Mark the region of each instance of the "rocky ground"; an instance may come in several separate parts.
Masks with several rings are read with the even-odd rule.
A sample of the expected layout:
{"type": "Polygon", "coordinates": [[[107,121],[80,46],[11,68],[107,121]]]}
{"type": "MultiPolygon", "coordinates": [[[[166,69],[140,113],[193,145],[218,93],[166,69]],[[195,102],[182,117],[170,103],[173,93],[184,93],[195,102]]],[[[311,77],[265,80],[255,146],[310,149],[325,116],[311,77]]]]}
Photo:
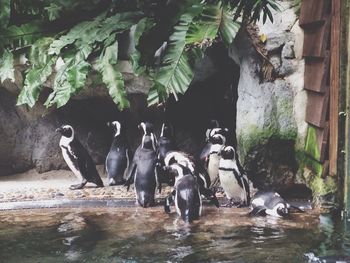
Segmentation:
{"type": "MultiPolygon", "coordinates": [[[[0,177],[0,203],[10,202],[27,201],[58,200],[96,200],[131,199],[135,199],[134,189],[132,185],[129,191],[126,191],[126,187],[122,186],[107,186],[101,188],[97,188],[92,184],[87,184],[82,190],[69,190],[70,185],[79,183],[79,179],[75,177],[73,173],[67,170],[62,170],[52,171],[40,174],[33,170],[28,171],[28,172],[20,174],[0,177]]],[[[161,194],[157,193],[155,198],[160,198],[164,197],[170,193],[171,189],[169,186],[162,189],[161,194]]],[[[106,186],[107,179],[106,175],[103,171],[103,166],[97,166],[99,172],[106,186]]]]}
{"type": "MultiPolygon", "coordinates": [[[[108,186],[101,188],[97,188],[92,184],[88,183],[82,190],[70,190],[68,186],[79,183],[79,179],[75,177],[73,173],[67,170],[62,170],[52,171],[40,174],[33,170],[28,171],[28,172],[20,174],[0,177],[0,202],[29,201],[67,199],[75,200],[94,199],[114,199],[119,198],[130,199],[134,198],[134,190],[132,185],[129,191],[126,191],[126,187],[122,186],[108,186]]],[[[99,172],[106,186],[107,178],[103,171],[103,166],[98,166],[99,172]]],[[[171,190],[167,188],[162,191],[162,194],[157,194],[157,197],[163,197],[171,190]]]]}

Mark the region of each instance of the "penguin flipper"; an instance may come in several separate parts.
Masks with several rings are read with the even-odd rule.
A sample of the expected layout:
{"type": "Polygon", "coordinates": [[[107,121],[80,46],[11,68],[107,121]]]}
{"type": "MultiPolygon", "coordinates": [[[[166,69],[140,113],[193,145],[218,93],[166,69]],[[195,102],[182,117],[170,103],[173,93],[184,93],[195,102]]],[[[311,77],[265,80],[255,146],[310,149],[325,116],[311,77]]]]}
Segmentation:
{"type": "Polygon", "coordinates": [[[127,187],[127,191],[129,191],[130,186],[133,182],[134,181],[134,177],[136,170],[137,166],[134,162],[131,167],[129,169],[128,175],[126,181],[124,185],[125,186],[127,187]]]}
{"type": "Polygon", "coordinates": [[[290,208],[297,211],[297,212],[304,213],[305,211],[305,210],[299,207],[292,205],[290,205],[290,208]]]}
{"type": "Polygon", "coordinates": [[[266,215],[265,210],[266,212],[266,208],[262,206],[258,206],[254,208],[249,214],[251,216],[266,215]]]}

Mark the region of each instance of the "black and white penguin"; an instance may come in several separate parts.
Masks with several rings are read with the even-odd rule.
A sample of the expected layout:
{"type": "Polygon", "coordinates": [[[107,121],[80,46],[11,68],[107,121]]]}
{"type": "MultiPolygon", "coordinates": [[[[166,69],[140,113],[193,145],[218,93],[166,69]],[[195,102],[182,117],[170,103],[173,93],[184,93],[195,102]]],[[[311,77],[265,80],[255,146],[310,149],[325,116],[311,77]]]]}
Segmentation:
{"type": "Polygon", "coordinates": [[[174,173],[175,180],[174,191],[166,198],[164,207],[166,213],[170,213],[170,205],[175,198],[175,204],[176,210],[179,216],[186,222],[190,223],[195,220],[198,220],[201,214],[202,206],[202,201],[200,192],[199,187],[195,178],[190,172],[188,168],[177,163],[175,163],[170,166],[167,166],[169,173],[174,173]]]}
{"type": "Polygon", "coordinates": [[[245,173],[241,173],[237,164],[236,159],[236,153],[234,147],[230,146],[227,146],[221,150],[221,158],[219,162],[219,174],[220,182],[222,187],[225,192],[226,196],[229,200],[228,206],[234,205],[241,206],[248,206],[250,202],[250,191],[248,179],[245,173]]]}
{"type": "Polygon", "coordinates": [[[277,217],[285,217],[289,214],[289,210],[290,206],[277,192],[273,191],[258,191],[254,196],[252,199],[251,204],[251,210],[250,215],[256,216],[257,215],[269,215],[277,217]]]}
{"type": "Polygon", "coordinates": [[[171,125],[167,123],[163,123],[162,126],[160,137],[159,136],[157,144],[158,148],[158,156],[159,160],[163,163],[167,153],[171,151],[175,150],[174,140],[174,136],[173,129],[171,125]]]}
{"type": "Polygon", "coordinates": [[[155,192],[158,182],[157,174],[156,169],[157,160],[156,143],[156,138],[153,132],[153,124],[143,122],[137,127],[143,130],[143,135],[141,144],[136,150],[132,162],[129,167],[127,180],[125,185],[129,188],[130,184],[134,183],[135,189],[136,200],[141,206],[145,208],[150,206],[154,204],[154,200],[155,192]]]}
{"type": "Polygon", "coordinates": [[[130,156],[129,147],[124,131],[121,126],[120,122],[116,121],[108,122],[107,125],[113,129],[114,135],[110,150],[106,158],[105,166],[107,174],[108,179],[108,183],[110,186],[115,185],[120,185],[125,183],[125,179],[127,171],[129,164],[129,160],[130,156]]]}
{"type": "Polygon", "coordinates": [[[202,165],[206,168],[207,168],[208,164],[208,160],[212,143],[211,144],[210,139],[213,135],[218,134],[220,134],[226,138],[229,130],[226,128],[221,128],[218,121],[216,120],[211,120],[205,134],[205,141],[206,143],[203,149],[200,154],[200,156],[199,158],[202,165]]]}
{"type": "Polygon", "coordinates": [[[91,182],[97,185],[97,187],[103,187],[103,183],[94,163],[91,157],[87,151],[75,136],[73,127],[69,125],[64,125],[55,130],[62,135],[59,144],[61,148],[64,159],[71,170],[77,177],[81,178],[82,182],[79,184],[70,186],[71,190],[84,188],[87,182],[91,182]]]}
{"type": "Polygon", "coordinates": [[[219,186],[219,171],[220,153],[223,148],[225,145],[226,139],[223,135],[219,134],[214,134],[210,139],[211,146],[209,156],[208,166],[207,170],[210,178],[210,187],[215,187],[219,186]]]}
{"type": "MultiPolygon", "coordinates": [[[[183,168],[194,176],[199,186],[200,192],[203,196],[210,200],[215,206],[219,207],[219,202],[213,191],[209,189],[210,181],[209,176],[206,172],[197,169],[198,165],[196,165],[193,157],[186,153],[178,151],[172,151],[167,154],[164,160],[165,167],[175,164],[181,165],[183,168]]],[[[170,186],[175,179],[176,178],[169,176],[166,172],[161,174],[164,176],[167,176],[167,182],[170,186]]]]}

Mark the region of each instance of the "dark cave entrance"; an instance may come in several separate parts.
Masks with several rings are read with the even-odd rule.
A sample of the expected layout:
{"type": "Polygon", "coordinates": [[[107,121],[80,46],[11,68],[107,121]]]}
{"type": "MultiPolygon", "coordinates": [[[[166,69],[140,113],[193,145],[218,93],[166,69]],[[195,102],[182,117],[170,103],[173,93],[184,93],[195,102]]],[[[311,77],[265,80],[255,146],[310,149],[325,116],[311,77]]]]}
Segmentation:
{"type": "Polygon", "coordinates": [[[237,89],[240,76],[240,68],[228,55],[228,50],[223,44],[217,43],[207,49],[205,57],[197,69],[195,79],[186,93],[177,101],[172,97],[168,100],[165,113],[158,111],[156,115],[152,114],[148,114],[155,123],[162,119],[166,119],[174,125],[176,143],[179,149],[190,153],[196,157],[204,146],[205,132],[211,119],[217,119],[221,126],[228,128],[230,132],[227,143],[236,145],[236,104],[238,96],[237,89]],[[155,115],[158,120],[154,119],[155,115]]]}

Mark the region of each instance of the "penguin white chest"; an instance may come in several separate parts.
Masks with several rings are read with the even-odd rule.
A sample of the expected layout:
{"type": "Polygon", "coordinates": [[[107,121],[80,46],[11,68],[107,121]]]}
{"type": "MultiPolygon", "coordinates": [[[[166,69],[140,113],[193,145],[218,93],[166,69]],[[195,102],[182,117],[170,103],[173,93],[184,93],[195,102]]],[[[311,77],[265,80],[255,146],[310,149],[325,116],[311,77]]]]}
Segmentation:
{"type": "Polygon", "coordinates": [[[215,181],[216,177],[217,179],[219,168],[220,157],[219,155],[214,153],[215,154],[211,154],[209,158],[208,168],[208,172],[211,182],[215,181]]]}
{"type": "MultiPolygon", "coordinates": [[[[66,139],[65,141],[63,137],[60,142],[60,145],[62,152],[63,157],[65,161],[70,169],[79,179],[83,179],[83,178],[80,171],[77,168],[73,162],[70,155],[69,156],[70,148],[69,143],[66,142],[66,139]]],[[[74,156],[73,158],[75,158],[74,156]]]]}
{"type": "Polygon", "coordinates": [[[228,199],[237,198],[241,199],[245,199],[245,194],[243,190],[238,183],[234,175],[233,171],[227,171],[221,170],[220,169],[219,174],[221,185],[223,188],[228,199]]]}

